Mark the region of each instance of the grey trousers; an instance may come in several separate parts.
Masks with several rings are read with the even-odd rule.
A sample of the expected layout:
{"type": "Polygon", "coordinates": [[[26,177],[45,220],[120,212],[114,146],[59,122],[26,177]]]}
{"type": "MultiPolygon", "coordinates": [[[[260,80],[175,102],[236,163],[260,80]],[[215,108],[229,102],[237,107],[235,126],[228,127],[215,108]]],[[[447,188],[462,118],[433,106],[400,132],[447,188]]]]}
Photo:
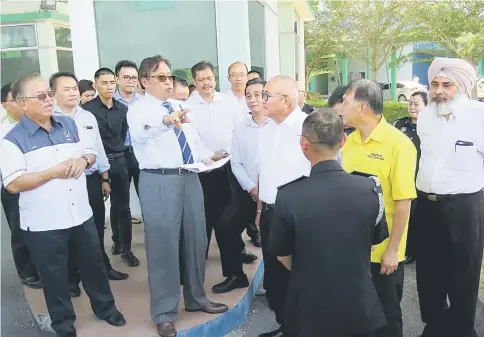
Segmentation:
{"type": "Polygon", "coordinates": [[[139,182],[139,197],[144,222],[145,236],[145,247],[147,256],[151,314],[152,319],[155,324],[175,321],[178,315],[178,309],[180,290],[180,259],[182,259],[184,281],[183,292],[186,309],[197,309],[205,307],[208,303],[204,288],[205,272],[205,255],[207,243],[203,193],[198,175],[194,173],[185,175],[165,175],[141,171],[139,182]]]}

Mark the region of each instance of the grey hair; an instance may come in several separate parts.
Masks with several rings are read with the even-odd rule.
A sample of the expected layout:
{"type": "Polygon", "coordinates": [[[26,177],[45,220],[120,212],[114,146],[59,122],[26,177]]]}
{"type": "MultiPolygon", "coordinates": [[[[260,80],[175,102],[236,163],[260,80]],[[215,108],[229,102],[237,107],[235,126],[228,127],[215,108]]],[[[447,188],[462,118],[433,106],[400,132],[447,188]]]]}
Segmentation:
{"type": "Polygon", "coordinates": [[[360,79],[351,82],[347,87],[346,92],[354,91],[354,99],[358,101],[367,103],[371,109],[374,113],[379,115],[383,113],[383,93],[381,88],[379,84],[373,81],[368,80],[364,79],[360,79]]]}
{"type": "Polygon", "coordinates": [[[12,99],[16,100],[25,96],[25,88],[26,84],[33,80],[40,78],[42,76],[38,73],[31,73],[31,74],[24,76],[17,80],[12,84],[11,89],[12,99]]]}
{"type": "Polygon", "coordinates": [[[339,149],[339,145],[340,145],[344,135],[344,124],[342,118],[337,113],[337,112],[330,108],[319,108],[310,114],[304,121],[302,129],[302,135],[309,140],[310,143],[319,145],[325,148],[335,150],[339,149]]]}

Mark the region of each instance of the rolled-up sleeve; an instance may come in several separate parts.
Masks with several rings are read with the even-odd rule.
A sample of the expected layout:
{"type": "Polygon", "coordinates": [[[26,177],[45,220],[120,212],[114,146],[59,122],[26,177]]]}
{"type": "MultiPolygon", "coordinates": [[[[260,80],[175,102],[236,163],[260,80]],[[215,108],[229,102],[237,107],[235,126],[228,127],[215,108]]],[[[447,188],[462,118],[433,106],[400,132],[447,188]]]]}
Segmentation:
{"type": "Polygon", "coordinates": [[[97,152],[95,144],[93,142],[89,136],[86,132],[82,127],[79,127],[78,130],[80,140],[82,148],[82,154],[93,154],[97,156],[97,152]]]}
{"type": "Polygon", "coordinates": [[[127,119],[131,137],[133,141],[142,143],[147,141],[150,139],[155,138],[168,131],[173,129],[172,125],[167,126],[163,124],[163,118],[167,115],[167,111],[162,107],[156,107],[151,104],[147,104],[141,100],[128,107],[127,119]]]}
{"type": "Polygon", "coordinates": [[[17,145],[8,140],[4,139],[1,141],[2,151],[2,161],[0,163],[0,169],[2,173],[3,181],[4,186],[7,187],[9,184],[22,175],[27,172],[27,166],[26,159],[24,154],[17,145]],[[3,159],[8,158],[8,160],[3,160],[3,159]]]}

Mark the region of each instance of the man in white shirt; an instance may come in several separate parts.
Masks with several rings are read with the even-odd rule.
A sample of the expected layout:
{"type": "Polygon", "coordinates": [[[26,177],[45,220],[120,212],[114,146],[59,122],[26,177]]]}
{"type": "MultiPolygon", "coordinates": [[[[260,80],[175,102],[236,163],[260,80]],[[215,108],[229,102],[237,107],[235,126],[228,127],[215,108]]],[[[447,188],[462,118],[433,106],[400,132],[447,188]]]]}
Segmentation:
{"type": "Polygon", "coordinates": [[[77,337],[74,323],[76,318],[69,294],[68,273],[68,252],[72,252],[80,271],[82,283],[90,299],[95,316],[116,327],[126,324],[124,317],[116,308],[102,257],[96,230],[88,200],[84,170],[90,168],[96,159],[96,152],[92,144],[71,118],[53,116],[53,93],[37,73],[22,78],[13,84],[12,93],[25,114],[20,121],[2,141],[2,153],[8,160],[0,162],[5,186],[9,193],[20,193],[20,224],[25,241],[31,252],[41,278],[45,299],[51,320],[51,326],[59,337],[77,337]]]}
{"type": "Polygon", "coordinates": [[[277,322],[282,326],[278,329],[258,336],[262,337],[283,336],[285,299],[290,273],[278,259],[275,255],[268,253],[268,245],[271,221],[278,188],[302,176],[309,176],[310,170],[310,163],[304,155],[300,146],[300,137],[303,123],[308,114],[301,111],[298,105],[298,88],[296,82],[288,76],[280,75],[271,79],[265,87],[262,98],[269,117],[273,121],[261,130],[259,141],[260,174],[259,179],[259,199],[263,202],[260,226],[265,269],[264,276],[264,287],[266,291],[266,296],[270,307],[275,313],[277,322]]]}
{"type": "MultiPolygon", "coordinates": [[[[19,194],[11,194],[6,191],[2,183],[1,190],[1,200],[5,213],[7,222],[11,231],[11,243],[12,253],[16,269],[23,285],[36,289],[41,288],[41,282],[36,268],[28,248],[25,243],[20,226],[19,199],[19,194]]],[[[1,88],[1,102],[7,113],[4,117],[0,118],[0,143],[6,135],[21,119],[24,113],[19,107],[12,95],[11,90],[11,84],[7,84],[1,88]]],[[[0,163],[7,158],[1,158],[1,151],[2,147],[0,145],[0,163]]],[[[0,173],[0,184],[2,178],[0,173]]]]}
{"type": "Polygon", "coordinates": [[[250,110],[247,103],[245,95],[245,90],[248,79],[248,69],[246,65],[239,61],[230,65],[228,69],[228,74],[227,78],[231,84],[231,88],[225,93],[230,97],[231,97],[236,101],[239,108],[239,113],[243,119],[249,114],[250,110]]]}
{"type": "MultiPolygon", "coordinates": [[[[192,75],[198,92],[191,95],[186,102],[191,110],[190,118],[198,130],[203,143],[209,150],[215,153],[215,158],[220,159],[229,155],[233,132],[236,125],[244,120],[239,113],[239,108],[234,100],[225,94],[215,91],[215,69],[211,63],[203,61],[192,67],[192,75]]],[[[231,195],[231,180],[235,179],[228,164],[207,173],[203,173],[199,175],[204,194],[208,243],[210,243],[212,232],[222,213],[229,203],[231,195]]],[[[245,262],[253,262],[258,257],[244,250],[242,258],[245,262]]]]}
{"type": "Polygon", "coordinates": [[[172,97],[173,99],[184,102],[188,99],[190,93],[189,92],[189,87],[188,83],[185,79],[178,77],[177,76],[174,80],[174,87],[172,97]]]}
{"type": "MultiPolygon", "coordinates": [[[[52,75],[49,81],[50,86],[54,91],[57,105],[54,108],[54,116],[66,116],[74,119],[77,127],[84,130],[84,134],[88,137],[94,146],[97,153],[97,157],[96,161],[90,168],[85,171],[89,203],[93,212],[93,217],[96,227],[104,263],[108,274],[108,278],[112,280],[123,280],[128,278],[128,274],[122,273],[112,268],[109,258],[105,252],[104,239],[105,213],[104,197],[109,197],[110,191],[110,182],[108,174],[110,167],[102,142],[96,118],[89,112],[81,108],[79,104],[80,96],[77,78],[71,73],[58,72],[52,75]]],[[[79,286],[80,276],[74,258],[69,258],[69,280],[71,297],[76,297],[80,295],[81,291],[79,286]]]]}
{"type": "Polygon", "coordinates": [[[443,336],[477,337],[474,326],[484,239],[483,223],[481,209],[482,189],[484,185],[484,104],[467,98],[476,83],[476,73],[473,66],[461,59],[443,58],[436,58],[428,69],[430,88],[430,105],[419,114],[417,130],[421,143],[421,157],[416,183],[418,194],[418,201],[416,210],[418,259],[417,264],[417,282],[422,319],[426,324],[422,337],[443,336]],[[447,298],[450,302],[450,310],[445,309],[447,298]]]}
{"type": "Polygon", "coordinates": [[[183,164],[189,164],[201,161],[207,165],[213,164],[214,151],[206,150],[196,130],[187,115],[190,110],[182,108],[181,102],[171,99],[174,77],[171,72],[169,61],[158,55],[143,60],[140,65],[140,82],[146,94],[130,107],[127,116],[135,153],[141,168],[139,187],[140,202],[145,228],[145,245],[148,263],[148,276],[151,298],[151,318],[156,325],[158,334],[163,337],[175,337],[177,333],[173,324],[177,318],[180,290],[180,257],[182,258],[185,307],[187,311],[201,311],[212,314],[217,314],[228,310],[226,305],[211,302],[207,298],[203,287],[205,276],[205,255],[207,244],[204,214],[203,194],[198,175],[182,168],[183,164]]]}
{"type": "Polygon", "coordinates": [[[253,223],[260,218],[260,209],[256,212],[256,203],[258,199],[258,181],[259,165],[257,153],[259,134],[262,129],[267,126],[270,121],[265,114],[262,102],[262,93],[265,82],[258,79],[247,82],[246,95],[252,114],[247,116],[245,121],[235,128],[231,149],[232,149],[231,166],[235,178],[233,194],[230,205],[226,208],[217,224],[215,233],[221,254],[222,270],[225,281],[212,287],[215,293],[224,293],[239,288],[247,287],[249,283],[242,267],[241,252],[245,247],[240,235],[249,223],[253,223]]]}

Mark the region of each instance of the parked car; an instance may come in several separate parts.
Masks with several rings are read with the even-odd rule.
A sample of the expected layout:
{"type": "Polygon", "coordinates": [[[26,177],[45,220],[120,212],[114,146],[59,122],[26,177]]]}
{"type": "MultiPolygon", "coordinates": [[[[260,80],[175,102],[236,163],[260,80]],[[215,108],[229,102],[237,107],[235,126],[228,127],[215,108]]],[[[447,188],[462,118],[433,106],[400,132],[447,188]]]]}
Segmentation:
{"type": "Polygon", "coordinates": [[[477,79],[477,99],[483,102],[484,102],[484,76],[483,76],[477,79]]]}
{"type": "MultiPolygon", "coordinates": [[[[397,81],[397,100],[400,102],[407,102],[412,94],[418,91],[422,91],[427,92],[427,86],[416,82],[410,81],[397,81]]],[[[391,83],[379,83],[382,89],[383,93],[384,100],[391,100],[391,83]]]]}

